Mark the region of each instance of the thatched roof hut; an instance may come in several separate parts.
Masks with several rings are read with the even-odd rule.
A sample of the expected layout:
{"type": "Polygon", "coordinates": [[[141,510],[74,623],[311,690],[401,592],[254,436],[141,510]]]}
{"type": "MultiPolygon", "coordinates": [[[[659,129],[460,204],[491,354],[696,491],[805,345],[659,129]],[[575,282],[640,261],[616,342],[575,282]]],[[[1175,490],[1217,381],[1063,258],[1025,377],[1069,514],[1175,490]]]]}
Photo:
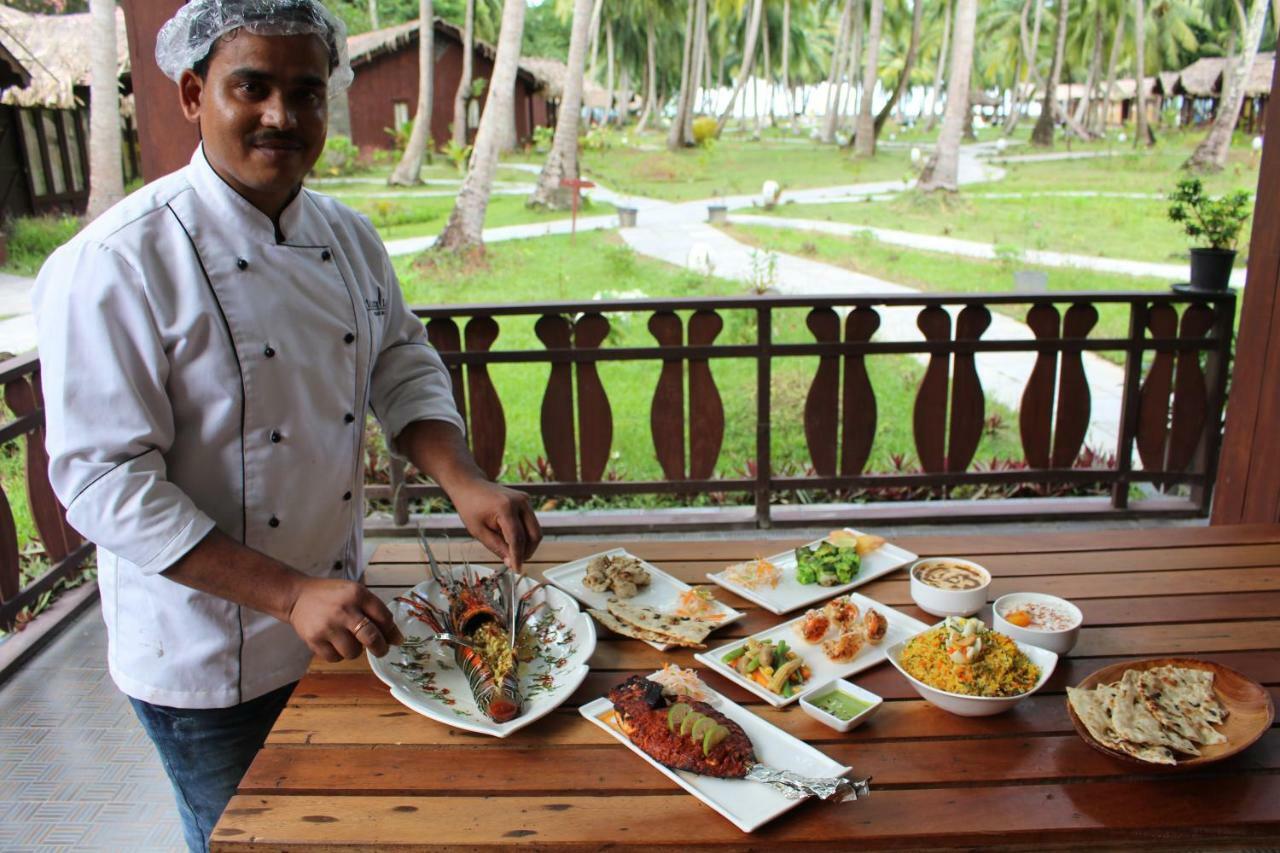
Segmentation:
{"type": "MultiPolygon", "coordinates": [[[[1258,53],[1245,81],[1245,97],[1266,97],[1270,95],[1275,63],[1275,51],[1265,53],[1258,53]]],[[[1221,73],[1216,82],[1216,87],[1220,94],[1223,84],[1223,76],[1221,73]]]]}
{"type": "Polygon", "coordinates": [[[1227,66],[1228,57],[1202,57],[1178,72],[1178,79],[1172,93],[1195,98],[1217,98],[1220,92],[1218,82],[1227,66]]]}
{"type": "MultiPolygon", "coordinates": [[[[0,102],[13,106],[70,109],[78,106],[75,88],[88,86],[90,81],[90,46],[94,35],[89,13],[66,15],[32,15],[6,6],[0,6],[0,47],[13,56],[30,75],[25,86],[11,86],[0,92],[0,102]]],[[[116,13],[118,74],[122,76],[129,73],[128,43],[123,12],[118,9],[116,13]]]]}
{"type": "MultiPolygon", "coordinates": [[[[544,57],[529,57],[521,60],[521,66],[531,72],[543,85],[548,98],[558,101],[562,100],[566,81],[568,76],[567,64],[557,59],[544,57]]],[[[588,79],[584,81],[583,103],[586,107],[604,109],[609,107],[608,94],[605,89],[593,81],[588,79]]]]}

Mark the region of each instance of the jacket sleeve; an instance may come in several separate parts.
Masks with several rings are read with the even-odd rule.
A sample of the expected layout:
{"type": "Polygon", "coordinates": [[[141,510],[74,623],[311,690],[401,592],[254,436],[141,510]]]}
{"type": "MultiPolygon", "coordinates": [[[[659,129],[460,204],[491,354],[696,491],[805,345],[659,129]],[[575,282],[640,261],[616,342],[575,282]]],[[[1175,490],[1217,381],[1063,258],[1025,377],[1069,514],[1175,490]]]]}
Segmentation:
{"type": "Polygon", "coordinates": [[[372,408],[388,439],[389,449],[395,454],[395,441],[406,426],[418,421],[439,420],[451,423],[465,434],[465,425],[454,401],[450,377],[440,355],[428,342],[422,321],[410,311],[404,301],[398,280],[389,258],[379,242],[379,252],[382,268],[380,282],[386,295],[387,307],[382,345],[373,368],[370,399],[372,408]]]}
{"type": "Polygon", "coordinates": [[[69,523],[89,540],[152,574],[164,571],[197,545],[215,525],[194,503],[188,495],[166,478],[166,456],[174,437],[174,417],[166,389],[169,363],[145,293],[142,277],[120,255],[100,243],[79,240],[58,251],[42,268],[33,295],[37,323],[51,483],[66,510],[69,523]]]}

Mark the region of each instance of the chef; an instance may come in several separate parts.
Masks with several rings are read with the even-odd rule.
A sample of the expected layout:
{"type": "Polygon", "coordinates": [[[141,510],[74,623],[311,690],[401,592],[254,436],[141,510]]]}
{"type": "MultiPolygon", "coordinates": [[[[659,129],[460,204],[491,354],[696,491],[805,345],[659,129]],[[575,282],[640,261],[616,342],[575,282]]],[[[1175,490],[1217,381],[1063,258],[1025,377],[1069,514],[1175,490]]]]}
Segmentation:
{"type": "Polygon", "coordinates": [[[213,825],[313,655],[328,661],[383,654],[400,639],[389,610],[361,584],[363,459],[366,411],[376,416],[392,448],[445,488],[470,532],[516,570],[538,545],[541,531],[524,495],[486,480],[468,452],[445,368],[406,306],[383,244],[367,219],[300,184],[324,149],[328,99],[352,81],[344,27],[316,0],[192,0],[158,34],[157,62],[179,87],[182,110],[203,139],[188,166],[138,191],[96,220],[48,260],[34,290],[52,482],[73,526],[99,546],[99,578],[111,676],[130,698],[172,781],[189,848],[204,851],[213,825]]]}

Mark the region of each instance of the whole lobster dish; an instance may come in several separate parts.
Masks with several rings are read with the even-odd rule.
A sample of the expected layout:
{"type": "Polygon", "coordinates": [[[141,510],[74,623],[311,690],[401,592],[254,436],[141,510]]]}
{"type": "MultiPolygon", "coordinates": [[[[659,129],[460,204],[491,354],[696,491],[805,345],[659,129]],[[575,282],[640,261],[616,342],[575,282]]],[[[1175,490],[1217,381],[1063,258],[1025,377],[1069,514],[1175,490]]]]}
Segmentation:
{"type": "Polygon", "coordinates": [[[595,632],[590,620],[569,595],[507,570],[462,564],[437,564],[425,543],[431,578],[396,597],[393,611],[406,640],[382,659],[369,657],[374,673],[391,687],[394,698],[425,716],[454,727],[502,737],[540,718],[566,699],[587,674],[587,661],[595,647],[595,632]]]}

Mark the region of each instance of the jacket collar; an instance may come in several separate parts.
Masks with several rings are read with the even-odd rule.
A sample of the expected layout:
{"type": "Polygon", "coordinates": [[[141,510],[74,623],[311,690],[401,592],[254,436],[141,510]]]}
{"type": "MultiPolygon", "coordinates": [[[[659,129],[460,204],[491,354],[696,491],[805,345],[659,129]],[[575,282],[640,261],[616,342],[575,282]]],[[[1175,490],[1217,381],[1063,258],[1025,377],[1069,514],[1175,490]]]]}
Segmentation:
{"type": "MultiPolygon", "coordinates": [[[[276,229],[271,219],[232,188],[210,165],[201,142],[193,155],[188,171],[190,182],[201,202],[213,209],[218,215],[228,217],[228,223],[235,222],[234,227],[251,241],[277,244],[276,229]]],[[[285,239],[281,242],[294,245],[319,245],[323,242],[318,224],[319,216],[304,187],[299,191],[282,212],[280,218],[280,231],[285,239]]]]}

